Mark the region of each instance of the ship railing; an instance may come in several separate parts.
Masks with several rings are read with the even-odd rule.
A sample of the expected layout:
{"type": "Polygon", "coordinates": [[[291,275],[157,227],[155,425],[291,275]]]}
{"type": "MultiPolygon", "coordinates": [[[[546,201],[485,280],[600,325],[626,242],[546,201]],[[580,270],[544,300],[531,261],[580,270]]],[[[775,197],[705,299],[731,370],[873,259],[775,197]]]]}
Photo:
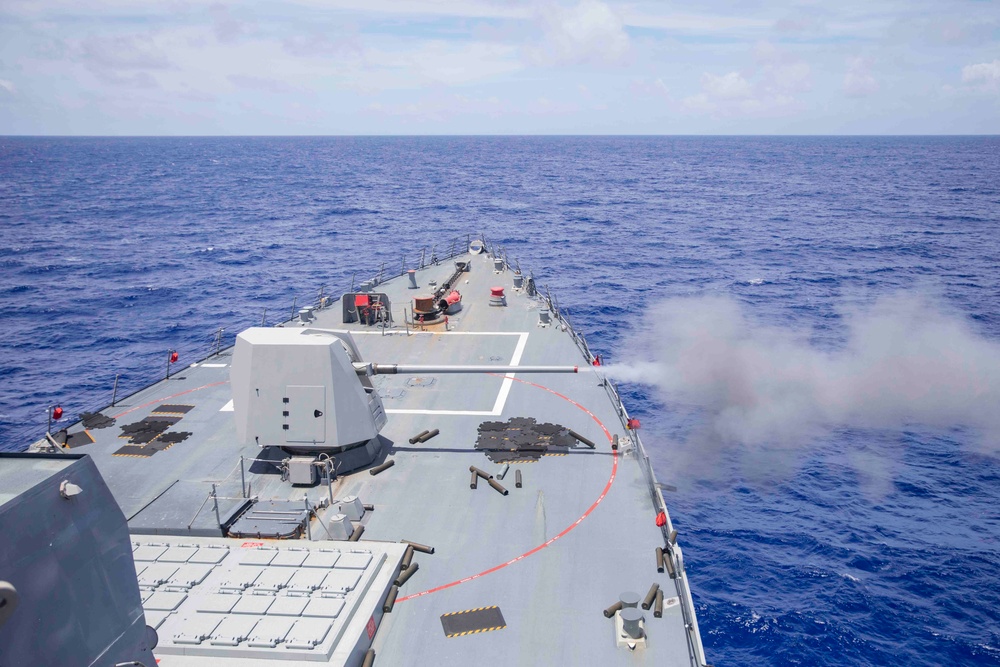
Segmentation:
{"type": "MultiPolygon", "coordinates": [[[[111,392],[111,400],[96,395],[108,396],[97,385],[87,391],[90,397],[66,410],[66,417],[52,425],[52,432],[77,425],[83,413],[104,413],[114,417],[113,407],[130,407],[162,381],[175,376],[192,365],[204,363],[215,357],[230,354],[237,334],[250,326],[269,326],[269,308],[264,308],[261,315],[241,315],[236,319],[213,327],[210,334],[196,341],[165,349],[162,358],[159,353],[144,355],[156,370],[152,372],[120,372],[108,378],[107,390],[111,392]],[[177,352],[184,364],[175,370],[167,360],[172,352],[177,352]]],[[[374,275],[375,284],[407,273],[407,255],[413,259],[413,266],[422,268],[451,259],[467,252],[474,237],[486,244],[485,237],[481,234],[476,237],[469,234],[464,237],[457,236],[441,244],[424,247],[420,252],[418,262],[415,253],[403,253],[400,272],[387,278],[385,262],[374,275]]],[[[52,449],[45,433],[39,434],[45,427],[43,421],[10,429],[7,436],[10,448],[41,447],[52,449]]],[[[356,271],[350,288],[337,293],[328,290],[329,284],[323,282],[317,290],[311,290],[312,295],[301,302],[302,306],[310,306],[317,310],[329,308],[340,300],[340,295],[354,291],[356,271]]],[[[293,296],[291,308],[271,309],[270,316],[280,312],[279,319],[273,326],[285,325],[296,319],[300,308],[298,296],[293,296]]],[[[4,443],[0,443],[0,451],[4,450],[4,443]]]]}
{"type": "MultiPolygon", "coordinates": [[[[662,512],[666,519],[661,531],[665,546],[664,557],[671,559],[677,576],[675,580],[678,592],[679,602],[684,620],[689,650],[694,664],[703,666],[707,664],[691,592],[684,567],[682,548],[677,545],[672,521],[651,463],[636,429],[629,427],[631,418],[622,400],[617,386],[609,378],[603,377],[601,384],[615,409],[622,426],[630,442],[646,481],[652,503],[657,514],[662,512]]],[[[555,317],[565,328],[588,364],[594,364],[595,358],[583,335],[577,333],[570,320],[568,308],[561,308],[546,286],[543,300],[555,317]]]]}

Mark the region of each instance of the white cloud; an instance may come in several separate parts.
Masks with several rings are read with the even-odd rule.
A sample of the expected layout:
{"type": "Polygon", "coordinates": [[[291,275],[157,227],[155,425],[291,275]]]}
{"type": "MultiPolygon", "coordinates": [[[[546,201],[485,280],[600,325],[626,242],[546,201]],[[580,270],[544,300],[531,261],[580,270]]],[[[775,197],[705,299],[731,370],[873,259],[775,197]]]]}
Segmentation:
{"type": "Polygon", "coordinates": [[[707,72],[703,73],[701,79],[701,92],[683,99],[682,107],[690,112],[710,114],[715,117],[726,116],[738,116],[759,117],[782,116],[803,107],[793,94],[809,91],[812,87],[811,70],[809,64],[765,41],[757,44],[753,50],[753,63],[743,70],[717,75],[707,72]]]}
{"type": "Polygon", "coordinates": [[[369,63],[389,67],[402,77],[402,81],[412,85],[416,82],[450,85],[462,85],[491,78],[522,69],[515,47],[481,42],[455,42],[447,40],[436,40],[421,43],[415,48],[400,52],[378,53],[373,50],[369,55],[369,63]]]}
{"type": "Polygon", "coordinates": [[[760,92],[772,95],[788,94],[808,91],[812,89],[811,70],[810,65],[787,52],[779,49],[769,42],[763,41],[757,44],[754,49],[754,57],[759,74],[759,80],[757,86],[760,92]]]}
{"type": "Polygon", "coordinates": [[[17,93],[16,87],[12,82],[8,80],[0,79],[0,89],[6,90],[9,94],[14,95],[17,93]]]}
{"type": "Polygon", "coordinates": [[[802,62],[778,65],[769,70],[770,85],[777,90],[792,92],[804,92],[812,89],[811,74],[811,69],[808,63],[802,62]]]}
{"type": "Polygon", "coordinates": [[[550,65],[572,65],[581,64],[612,65],[624,62],[630,51],[631,45],[621,17],[606,4],[598,0],[581,0],[575,7],[549,6],[539,12],[539,19],[543,32],[543,42],[538,46],[528,50],[529,59],[537,64],[550,65]]]}
{"type": "Polygon", "coordinates": [[[843,82],[843,90],[848,97],[865,97],[877,93],[881,87],[871,72],[872,63],[869,59],[861,57],[855,57],[848,60],[848,69],[843,82]]]}
{"type": "Polygon", "coordinates": [[[964,66],[962,70],[962,82],[973,86],[985,92],[1000,92],[1000,60],[992,61],[964,66]]]}
{"type": "Polygon", "coordinates": [[[701,81],[703,90],[709,97],[717,99],[740,99],[750,97],[752,90],[750,83],[738,72],[733,71],[722,76],[716,76],[706,72],[702,76],[701,81]]]}

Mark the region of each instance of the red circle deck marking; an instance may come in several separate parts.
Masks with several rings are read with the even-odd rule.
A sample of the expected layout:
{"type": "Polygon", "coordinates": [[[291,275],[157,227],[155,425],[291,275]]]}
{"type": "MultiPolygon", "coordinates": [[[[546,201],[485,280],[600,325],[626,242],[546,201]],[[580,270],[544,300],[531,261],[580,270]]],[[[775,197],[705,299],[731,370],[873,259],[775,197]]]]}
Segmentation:
{"type": "Polygon", "coordinates": [[[154,404],[163,401],[169,400],[207,388],[217,386],[228,383],[228,381],[221,381],[219,382],[211,383],[177,393],[169,396],[158,398],[143,404],[129,409],[111,417],[117,419],[131,412],[154,404]]]}
{"type": "MultiPolygon", "coordinates": [[[[618,464],[618,451],[613,449],[613,467],[609,478],[601,494],[579,518],[556,535],[545,542],[522,554],[510,560],[478,573],[437,587],[396,599],[396,603],[402,602],[444,590],[485,576],[507,567],[524,559],[538,552],[554,543],[567,534],[580,524],[591,514],[604,499],[609,491],[616,477],[618,464]]],[[[587,413],[601,428],[611,443],[612,435],[600,420],[586,408],[572,399],[549,388],[535,383],[517,378],[510,379],[542,389],[563,399],[587,413]]]]}

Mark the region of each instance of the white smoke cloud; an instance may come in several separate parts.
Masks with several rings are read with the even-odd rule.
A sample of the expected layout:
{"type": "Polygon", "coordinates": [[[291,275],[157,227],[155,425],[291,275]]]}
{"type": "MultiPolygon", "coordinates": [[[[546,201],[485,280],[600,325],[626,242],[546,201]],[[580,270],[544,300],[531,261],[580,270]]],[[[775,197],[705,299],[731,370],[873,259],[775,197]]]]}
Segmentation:
{"type": "Polygon", "coordinates": [[[798,449],[835,428],[852,427],[902,429],[908,424],[969,427],[980,430],[986,450],[1000,453],[1000,343],[977,334],[966,320],[925,299],[901,294],[880,299],[870,306],[845,315],[848,331],[845,344],[837,350],[820,350],[801,334],[753,321],[733,299],[719,297],[671,299],[652,308],[642,327],[631,334],[626,346],[628,360],[602,368],[613,379],[655,386],[659,399],[670,408],[685,408],[705,417],[701,426],[689,437],[689,444],[711,449],[735,447],[753,451],[798,449]]]}

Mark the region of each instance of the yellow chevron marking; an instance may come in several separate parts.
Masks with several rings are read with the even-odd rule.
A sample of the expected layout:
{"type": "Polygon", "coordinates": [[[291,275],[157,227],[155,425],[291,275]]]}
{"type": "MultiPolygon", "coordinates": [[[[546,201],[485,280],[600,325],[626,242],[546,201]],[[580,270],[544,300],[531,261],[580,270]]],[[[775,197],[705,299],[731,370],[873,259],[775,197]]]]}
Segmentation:
{"type": "Polygon", "coordinates": [[[507,627],[505,625],[486,628],[484,628],[468,631],[450,634],[445,636],[448,638],[458,637],[485,632],[493,631],[503,629],[507,627]]]}
{"type": "Polygon", "coordinates": [[[495,606],[490,606],[470,609],[454,612],[443,614],[443,616],[451,616],[485,610],[490,609],[495,609],[498,607],[494,605],[495,606]]]}

